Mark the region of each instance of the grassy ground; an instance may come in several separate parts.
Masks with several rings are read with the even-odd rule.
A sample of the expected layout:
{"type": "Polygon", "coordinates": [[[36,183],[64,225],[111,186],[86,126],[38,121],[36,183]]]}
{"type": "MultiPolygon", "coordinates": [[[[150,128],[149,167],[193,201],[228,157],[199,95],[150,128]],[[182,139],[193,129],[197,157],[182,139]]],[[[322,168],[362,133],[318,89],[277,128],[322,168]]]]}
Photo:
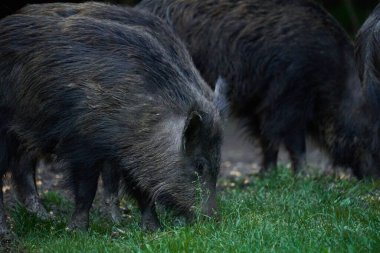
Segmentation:
{"type": "Polygon", "coordinates": [[[140,230],[138,211],[132,206],[131,213],[121,225],[113,226],[99,215],[98,211],[94,210],[91,217],[91,227],[88,233],[69,233],[64,230],[72,206],[56,193],[47,193],[44,198],[47,207],[59,211],[54,221],[42,221],[27,213],[24,209],[19,207],[11,211],[13,225],[19,241],[11,248],[11,252],[380,252],[380,182],[361,182],[328,178],[324,177],[303,179],[294,179],[284,168],[279,171],[263,179],[253,178],[219,183],[224,186],[219,195],[219,203],[221,210],[221,217],[220,221],[208,220],[189,225],[185,225],[179,221],[175,222],[172,216],[161,212],[164,230],[154,233],[145,233],[140,230]]]}

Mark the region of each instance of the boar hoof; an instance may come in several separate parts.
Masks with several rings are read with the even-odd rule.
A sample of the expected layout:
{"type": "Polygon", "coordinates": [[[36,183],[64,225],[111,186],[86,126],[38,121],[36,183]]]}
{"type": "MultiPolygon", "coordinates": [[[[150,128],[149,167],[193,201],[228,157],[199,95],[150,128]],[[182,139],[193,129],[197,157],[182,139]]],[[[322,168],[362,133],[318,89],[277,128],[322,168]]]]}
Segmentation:
{"type": "Polygon", "coordinates": [[[11,252],[9,251],[13,241],[15,240],[15,236],[9,229],[7,225],[6,218],[5,214],[0,220],[0,241],[1,243],[0,248],[0,252],[11,252]]]}
{"type": "Polygon", "coordinates": [[[117,224],[121,223],[122,217],[121,210],[119,206],[119,202],[117,201],[105,201],[105,204],[104,215],[114,223],[117,224]]]}
{"type": "Polygon", "coordinates": [[[83,216],[77,215],[78,216],[73,216],[73,217],[70,223],[66,229],[68,231],[87,231],[89,226],[89,223],[88,218],[87,218],[83,216]]]}
{"type": "Polygon", "coordinates": [[[113,222],[113,223],[117,224],[121,223],[122,217],[120,208],[116,205],[112,205],[114,206],[111,206],[110,211],[111,219],[113,222]]]}
{"type": "Polygon", "coordinates": [[[9,230],[5,232],[3,229],[0,233],[0,252],[12,252],[11,249],[12,249],[12,245],[14,242],[16,238],[14,234],[9,231],[9,230]]]}
{"type": "Polygon", "coordinates": [[[38,218],[45,221],[48,220],[53,219],[54,217],[53,215],[48,213],[45,208],[44,209],[41,205],[41,209],[38,209],[35,213],[38,218]]]}
{"type": "Polygon", "coordinates": [[[263,179],[267,177],[271,174],[272,170],[270,169],[262,168],[257,174],[257,176],[261,179],[263,179]]]}
{"type": "Polygon", "coordinates": [[[160,224],[157,220],[153,219],[143,219],[142,222],[141,226],[144,231],[147,231],[152,232],[157,231],[161,229],[161,225],[160,224]]]}
{"type": "Polygon", "coordinates": [[[43,220],[47,220],[52,218],[52,215],[49,214],[44,207],[38,198],[32,197],[30,198],[28,198],[25,203],[26,209],[31,213],[35,214],[39,219],[43,220]]]}
{"type": "Polygon", "coordinates": [[[85,232],[88,230],[88,225],[76,223],[71,222],[66,228],[66,231],[72,232],[76,231],[80,231],[85,232]]]}

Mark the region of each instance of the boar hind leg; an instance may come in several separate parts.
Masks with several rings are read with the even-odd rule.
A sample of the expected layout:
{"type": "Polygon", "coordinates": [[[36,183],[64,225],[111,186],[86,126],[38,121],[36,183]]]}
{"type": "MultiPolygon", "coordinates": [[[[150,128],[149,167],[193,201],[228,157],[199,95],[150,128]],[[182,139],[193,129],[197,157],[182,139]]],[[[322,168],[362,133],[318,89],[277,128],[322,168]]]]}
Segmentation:
{"type": "Polygon", "coordinates": [[[7,219],[5,207],[3,199],[3,190],[2,192],[3,184],[3,180],[6,170],[8,166],[8,153],[6,139],[4,135],[1,135],[0,138],[0,240],[3,241],[10,233],[7,222],[7,219]]]}
{"type": "Polygon", "coordinates": [[[103,183],[104,195],[105,211],[107,216],[109,216],[114,223],[121,223],[121,213],[119,205],[119,196],[118,196],[120,184],[120,174],[115,167],[108,163],[105,163],[102,169],[101,174],[102,179],[103,183]]]}
{"type": "Polygon", "coordinates": [[[37,162],[36,160],[37,158],[31,154],[23,153],[19,157],[15,162],[12,167],[12,177],[15,188],[19,201],[24,204],[28,211],[35,214],[42,219],[49,219],[49,214],[43,206],[39,197],[35,182],[35,172],[37,162]]]}
{"type": "Polygon", "coordinates": [[[276,143],[261,135],[260,139],[260,143],[262,148],[263,158],[262,165],[262,169],[259,173],[263,174],[276,167],[277,165],[278,153],[279,149],[279,145],[276,143]]]}
{"type": "Polygon", "coordinates": [[[75,200],[75,207],[74,212],[72,216],[71,221],[68,227],[69,230],[79,229],[80,230],[87,230],[89,225],[89,212],[93,202],[96,193],[98,180],[100,171],[98,167],[94,168],[82,167],[76,166],[72,166],[72,177],[74,190],[75,200]]]}
{"type": "Polygon", "coordinates": [[[294,131],[289,133],[284,139],[284,143],[286,148],[289,153],[292,165],[292,169],[294,173],[295,174],[301,171],[306,165],[306,149],[305,132],[304,130],[300,130],[298,131],[294,131]]]}
{"type": "MultiPolygon", "coordinates": [[[[3,200],[3,190],[2,192],[3,184],[3,177],[5,173],[4,172],[2,167],[0,173],[1,173],[0,186],[0,224],[0,237],[3,237],[3,236],[8,234],[9,233],[9,229],[7,223],[6,212],[3,200]]],[[[1,239],[3,238],[0,238],[1,239]]]]}
{"type": "MultiPolygon", "coordinates": [[[[0,169],[0,177],[1,175],[0,182],[0,252],[11,252],[10,248],[13,243],[15,236],[11,231],[8,226],[7,221],[7,217],[5,207],[3,200],[3,190],[2,192],[3,184],[3,177],[5,173],[5,170],[3,166],[0,169]]],[[[2,161],[0,165],[3,165],[2,161]]]]}

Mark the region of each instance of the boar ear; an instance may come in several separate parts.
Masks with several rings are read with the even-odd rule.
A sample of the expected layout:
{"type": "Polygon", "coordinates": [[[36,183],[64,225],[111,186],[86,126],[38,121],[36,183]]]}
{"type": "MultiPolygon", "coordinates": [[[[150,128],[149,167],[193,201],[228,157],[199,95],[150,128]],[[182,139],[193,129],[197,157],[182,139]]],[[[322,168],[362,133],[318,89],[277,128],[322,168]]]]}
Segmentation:
{"type": "Polygon", "coordinates": [[[227,98],[227,95],[229,88],[226,82],[225,83],[225,79],[220,76],[219,76],[216,82],[214,92],[214,104],[218,110],[222,118],[222,119],[226,119],[228,117],[229,111],[229,106],[227,98]]]}
{"type": "Polygon", "coordinates": [[[202,124],[202,118],[198,112],[192,111],[189,115],[185,122],[184,130],[182,138],[182,144],[183,150],[185,154],[189,154],[193,153],[193,152],[197,146],[200,140],[200,135],[202,124]]]}

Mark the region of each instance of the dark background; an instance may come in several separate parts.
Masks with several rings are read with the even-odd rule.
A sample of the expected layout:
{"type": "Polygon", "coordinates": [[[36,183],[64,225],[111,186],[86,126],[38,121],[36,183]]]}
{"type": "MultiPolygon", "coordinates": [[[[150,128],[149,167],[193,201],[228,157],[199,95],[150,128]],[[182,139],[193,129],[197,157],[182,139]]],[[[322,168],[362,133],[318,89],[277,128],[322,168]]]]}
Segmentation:
{"type": "MultiPolygon", "coordinates": [[[[331,13],[332,13],[351,35],[354,35],[362,23],[378,3],[378,0],[317,0],[331,13]]],[[[59,1],[33,0],[19,0],[21,1],[13,0],[0,0],[0,18],[13,13],[23,6],[29,3],[38,3],[57,2],[61,2],[59,1]]],[[[106,2],[130,5],[133,5],[139,2],[141,0],[111,0],[106,2]]],[[[62,2],[85,2],[79,0],[69,1],[71,0],[66,0],[62,2]]]]}

